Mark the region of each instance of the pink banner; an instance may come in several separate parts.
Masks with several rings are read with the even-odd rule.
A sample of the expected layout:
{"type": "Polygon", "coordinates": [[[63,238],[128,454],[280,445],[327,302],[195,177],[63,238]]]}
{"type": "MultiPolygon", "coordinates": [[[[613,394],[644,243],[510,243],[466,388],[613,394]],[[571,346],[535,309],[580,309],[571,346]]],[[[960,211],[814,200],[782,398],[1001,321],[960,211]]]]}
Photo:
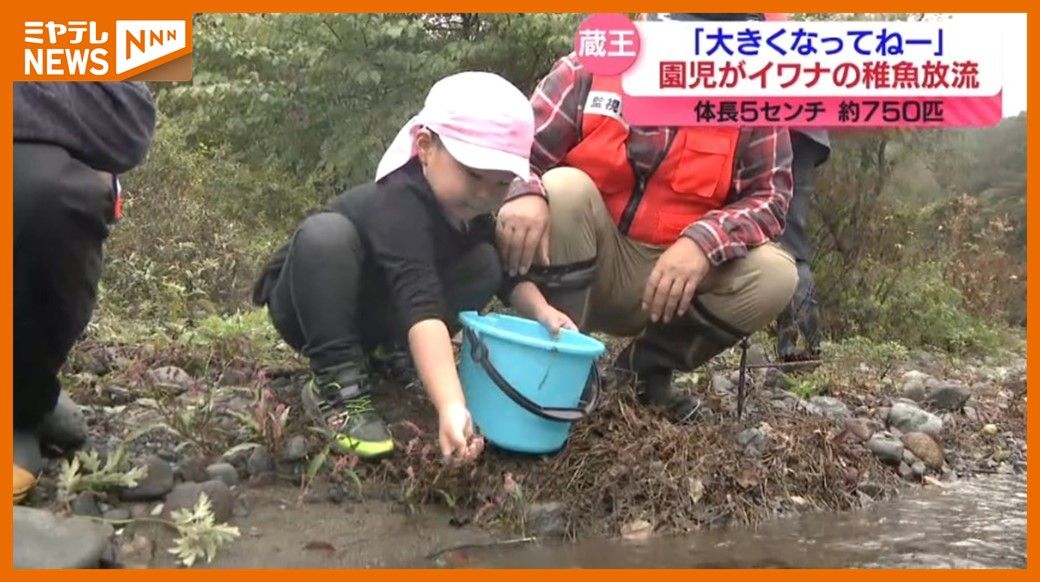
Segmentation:
{"type": "Polygon", "coordinates": [[[835,128],[850,127],[972,127],[997,125],[1002,117],[1002,93],[988,97],[888,97],[866,96],[830,97],[733,97],[729,98],[707,97],[646,97],[625,95],[623,113],[627,122],[636,126],[736,125],[745,126],[771,126],[782,125],[835,128]]]}

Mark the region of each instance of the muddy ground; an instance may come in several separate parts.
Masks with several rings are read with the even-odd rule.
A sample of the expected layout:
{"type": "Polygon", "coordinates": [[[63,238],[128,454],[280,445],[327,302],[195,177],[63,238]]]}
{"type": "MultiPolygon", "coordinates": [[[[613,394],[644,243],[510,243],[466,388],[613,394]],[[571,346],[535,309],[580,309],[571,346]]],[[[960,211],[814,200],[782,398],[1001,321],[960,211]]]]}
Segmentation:
{"type": "MultiPolygon", "coordinates": [[[[762,521],[799,512],[854,509],[897,495],[903,487],[930,486],[983,473],[1025,472],[1025,361],[1022,354],[955,360],[920,351],[894,358],[847,349],[832,350],[827,361],[811,372],[758,368],[751,373],[743,416],[736,417],[737,353],[725,354],[703,371],[679,378],[680,385],[704,398],[709,414],[691,426],[677,426],[638,404],[626,379],[613,381],[593,417],[576,425],[565,449],[557,455],[534,458],[489,448],[477,464],[462,468],[444,466],[437,453],[433,412],[419,387],[383,382],[375,400],[388,418],[399,449],[388,459],[372,463],[328,453],[300,414],[298,391],[305,374],[297,361],[251,362],[248,349],[225,351],[244,355],[220,358],[220,350],[148,345],[122,345],[85,340],[76,349],[65,378],[92,426],[88,446],[104,458],[123,445],[130,466],[170,467],[143,496],[108,487],[76,495],[58,490],[61,459],[53,459],[29,504],[61,513],[80,513],[111,522],[117,534],[104,562],[110,566],[159,567],[176,564],[168,552],[174,533],[154,520],[165,518],[181,483],[217,481],[221,517],[239,528],[240,538],[221,549],[213,566],[355,567],[418,564],[452,565],[435,554],[446,548],[505,540],[604,537],[635,539],[762,521]]],[[[767,362],[764,349],[755,346],[748,361],[759,366],[767,362]]]]}

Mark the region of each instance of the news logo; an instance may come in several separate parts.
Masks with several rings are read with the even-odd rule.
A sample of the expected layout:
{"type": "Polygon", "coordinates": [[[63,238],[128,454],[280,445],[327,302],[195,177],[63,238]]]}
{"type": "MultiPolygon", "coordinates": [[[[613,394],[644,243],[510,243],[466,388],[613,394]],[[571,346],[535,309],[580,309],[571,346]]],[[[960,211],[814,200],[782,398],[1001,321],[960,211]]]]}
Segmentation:
{"type": "Polygon", "coordinates": [[[62,80],[126,80],[185,81],[191,79],[191,21],[186,19],[172,20],[117,20],[109,22],[93,20],[39,21],[24,21],[23,80],[57,81],[62,80]]]}

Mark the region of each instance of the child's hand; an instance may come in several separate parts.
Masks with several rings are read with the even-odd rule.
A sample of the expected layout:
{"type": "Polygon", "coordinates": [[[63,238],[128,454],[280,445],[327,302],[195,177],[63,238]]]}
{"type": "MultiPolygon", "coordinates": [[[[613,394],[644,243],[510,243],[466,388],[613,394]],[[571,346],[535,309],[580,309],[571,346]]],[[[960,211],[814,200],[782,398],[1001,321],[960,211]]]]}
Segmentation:
{"type": "Polygon", "coordinates": [[[446,406],[439,414],[439,443],[445,460],[449,462],[466,463],[474,461],[481,453],[484,447],[484,439],[480,436],[474,434],[472,418],[464,403],[456,402],[446,406]]]}
{"type": "Polygon", "coordinates": [[[577,331],[578,329],[571,319],[564,313],[547,304],[545,304],[536,315],[536,319],[555,337],[559,335],[561,329],[568,329],[577,331]]]}

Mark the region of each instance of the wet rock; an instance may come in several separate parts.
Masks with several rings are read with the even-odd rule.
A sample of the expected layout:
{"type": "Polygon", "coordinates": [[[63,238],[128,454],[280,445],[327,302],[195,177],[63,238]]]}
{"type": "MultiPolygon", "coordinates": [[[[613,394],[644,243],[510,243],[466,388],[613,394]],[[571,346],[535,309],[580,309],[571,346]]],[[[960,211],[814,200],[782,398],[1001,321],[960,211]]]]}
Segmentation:
{"type": "Polygon", "coordinates": [[[889,425],[896,428],[904,433],[915,432],[924,432],[936,436],[942,431],[943,424],[940,418],[935,415],[914,406],[902,402],[898,402],[892,405],[888,420],[889,425]]]}
{"type": "Polygon", "coordinates": [[[234,498],[227,484],[222,481],[213,480],[202,483],[184,483],[176,485],[166,498],[162,513],[164,518],[169,519],[172,512],[181,509],[192,509],[197,503],[201,494],[205,492],[211,504],[216,521],[221,522],[227,521],[232,515],[234,510],[234,498]]]}
{"type": "Polygon", "coordinates": [[[72,514],[87,517],[100,517],[102,512],[98,504],[98,500],[95,493],[88,491],[84,491],[77,495],[71,506],[72,514]]]}
{"type": "Polygon", "coordinates": [[[170,464],[157,456],[153,456],[146,461],[147,475],[139,482],[138,486],[120,491],[120,498],[126,501],[148,501],[160,499],[174,487],[174,472],[170,464]]]}
{"type": "Polygon", "coordinates": [[[950,382],[940,383],[931,390],[927,397],[926,403],[931,406],[940,410],[955,411],[961,410],[971,395],[970,389],[962,384],[950,382]]]}
{"type": "Polygon", "coordinates": [[[635,520],[625,524],[621,528],[621,535],[624,540],[634,541],[647,539],[652,535],[653,527],[649,521],[643,520],[635,520]]]}
{"type": "Polygon", "coordinates": [[[261,474],[274,471],[276,467],[273,458],[266,448],[262,447],[255,447],[247,460],[246,466],[249,476],[257,476],[261,474]]]}
{"type": "Polygon", "coordinates": [[[118,507],[104,512],[102,517],[107,520],[114,521],[125,521],[131,519],[131,513],[128,507],[118,507]]]}
{"type": "Polygon", "coordinates": [[[541,538],[561,538],[567,534],[567,523],[566,506],[559,502],[534,503],[528,508],[527,517],[527,525],[535,536],[541,538]]]}
{"type": "Polygon", "coordinates": [[[906,433],[902,438],[903,445],[929,467],[935,470],[941,469],[945,459],[944,453],[942,448],[932,437],[925,433],[919,432],[906,433]]]}
{"type": "Polygon", "coordinates": [[[99,567],[101,558],[108,547],[113,533],[112,527],[83,517],[59,517],[45,510],[16,506],[13,511],[13,566],[18,569],[78,569],[99,567]]]}
{"type": "Polygon", "coordinates": [[[281,457],[283,461],[290,462],[297,462],[306,458],[308,450],[308,444],[306,438],[300,435],[296,435],[288,440],[282,452],[281,457]]]}
{"type": "Polygon", "coordinates": [[[177,473],[182,480],[190,482],[203,482],[212,478],[208,475],[206,463],[203,459],[196,457],[190,457],[180,461],[177,465],[177,473]]]}
{"type": "Polygon", "coordinates": [[[846,404],[840,400],[836,398],[824,396],[814,396],[809,400],[810,404],[821,410],[823,415],[834,420],[840,420],[852,416],[846,404]]]}
{"type": "Polygon", "coordinates": [[[217,480],[222,481],[230,487],[237,485],[239,481],[239,477],[236,469],[230,463],[223,462],[212,464],[205,468],[205,474],[208,479],[203,479],[198,482],[202,482],[208,480],[217,480]]]}
{"type": "Polygon", "coordinates": [[[165,366],[150,370],[147,377],[157,386],[168,390],[176,394],[184,393],[191,387],[194,382],[193,378],[181,368],[174,366],[165,366]]]}
{"type": "Polygon", "coordinates": [[[866,418],[850,418],[845,421],[845,429],[859,441],[866,441],[870,439],[872,435],[876,432],[877,428],[874,422],[866,418]]]}
{"type": "Polygon", "coordinates": [[[880,432],[874,434],[865,444],[866,448],[876,455],[880,461],[887,464],[894,465],[901,463],[904,449],[903,445],[898,439],[887,432],[880,432]]]}
{"type": "Polygon", "coordinates": [[[711,384],[712,389],[717,392],[728,393],[732,393],[736,391],[736,385],[728,380],[723,374],[717,373],[712,375],[711,384]]]}
{"type": "Polygon", "coordinates": [[[87,423],[80,406],[63,390],[60,393],[55,409],[45,416],[39,429],[39,437],[42,442],[56,447],[63,450],[71,450],[82,446],[88,437],[88,430],[87,423]]]}
{"type": "Polygon", "coordinates": [[[117,560],[124,568],[131,569],[146,569],[150,567],[155,551],[155,542],[147,537],[140,535],[135,535],[133,539],[120,544],[117,550],[117,560]]]}
{"type": "Polygon", "coordinates": [[[875,482],[865,482],[857,484],[857,489],[872,498],[876,498],[883,493],[884,489],[881,485],[875,482]]]}

